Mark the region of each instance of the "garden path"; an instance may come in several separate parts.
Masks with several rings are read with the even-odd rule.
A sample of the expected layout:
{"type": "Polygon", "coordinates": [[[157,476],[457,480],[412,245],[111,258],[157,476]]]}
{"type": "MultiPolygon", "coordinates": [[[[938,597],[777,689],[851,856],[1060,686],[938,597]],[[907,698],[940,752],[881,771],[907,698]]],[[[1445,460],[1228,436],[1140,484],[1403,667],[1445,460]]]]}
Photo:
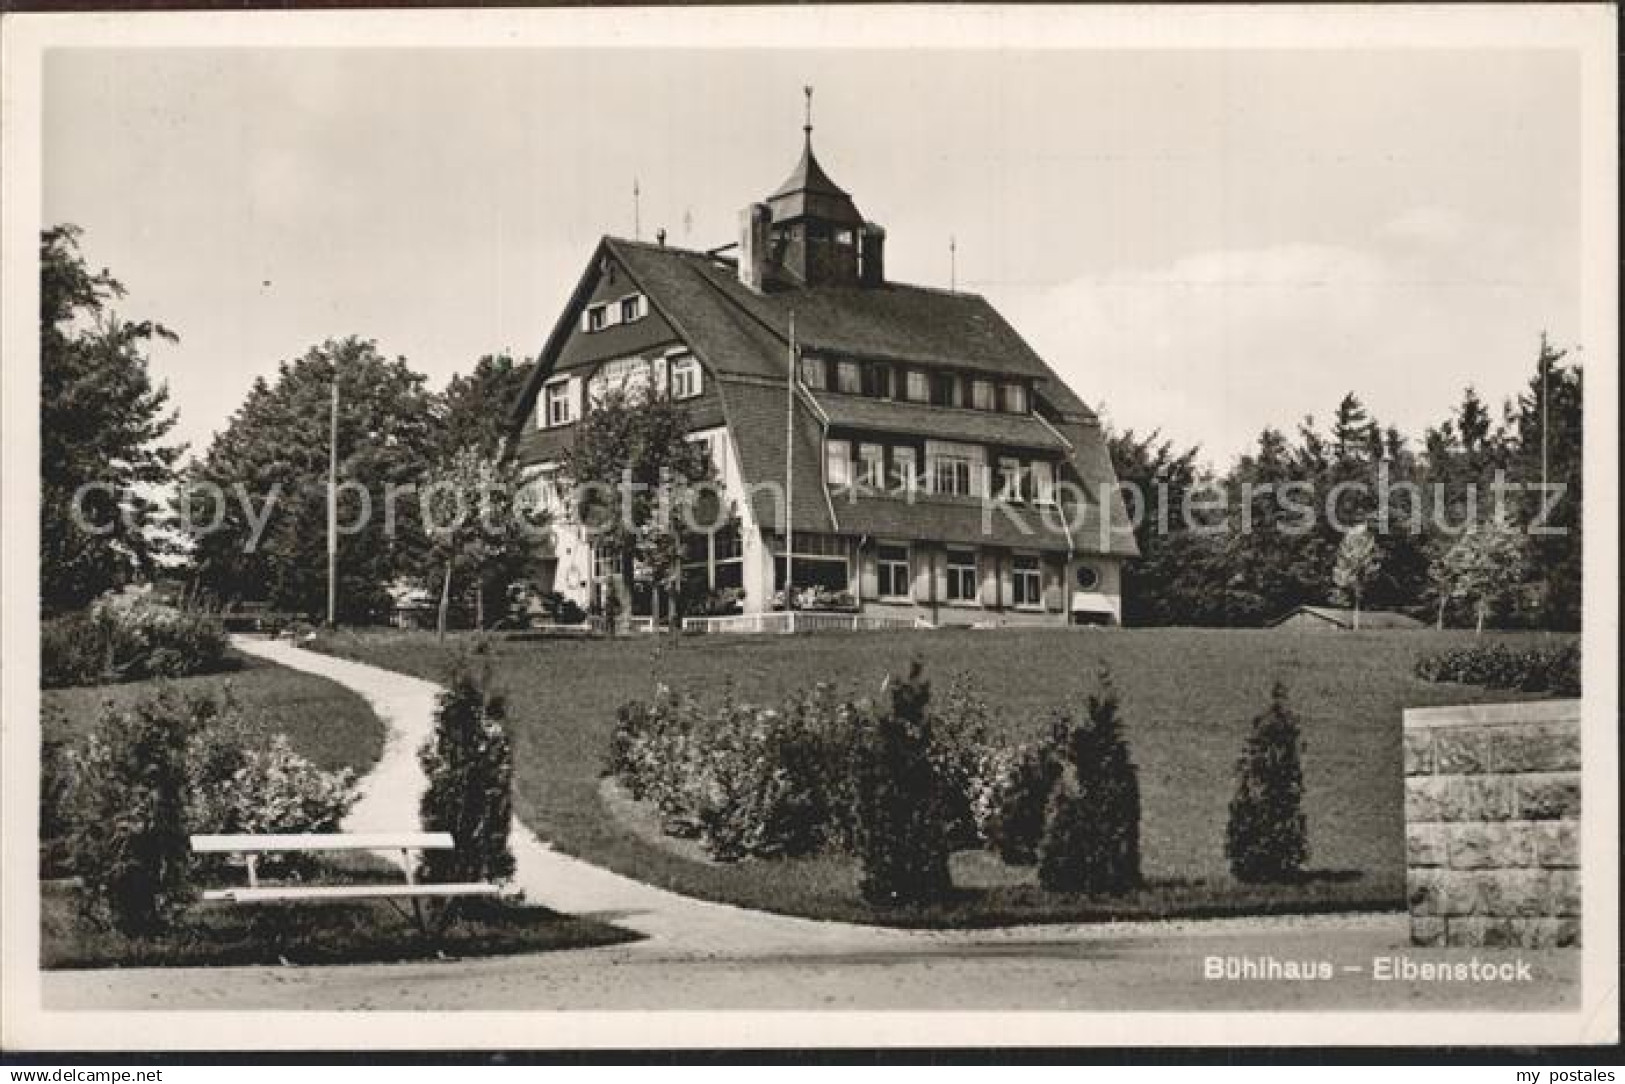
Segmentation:
{"type": "MultiPolygon", "coordinates": [[[[510,844],[517,862],[514,883],[532,901],[556,911],[601,919],[646,935],[648,943],[703,952],[753,953],[842,951],[929,939],[929,933],[780,916],[686,897],[620,875],[565,854],[541,840],[515,818],[510,844]]],[[[309,650],[287,641],[238,636],[232,642],[239,650],[290,668],[317,674],[352,689],[369,703],[386,728],[386,742],[377,766],[361,780],[362,796],[342,827],[351,833],[414,830],[418,823],[418,802],[426,784],[416,752],[431,734],[438,686],[425,680],[309,650]]]]}

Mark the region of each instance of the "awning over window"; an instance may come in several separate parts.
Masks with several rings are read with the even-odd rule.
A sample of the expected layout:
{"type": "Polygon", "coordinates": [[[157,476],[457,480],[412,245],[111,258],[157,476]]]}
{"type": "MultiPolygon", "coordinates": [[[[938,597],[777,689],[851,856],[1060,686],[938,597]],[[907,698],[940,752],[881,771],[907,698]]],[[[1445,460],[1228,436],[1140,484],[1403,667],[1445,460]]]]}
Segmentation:
{"type": "Polygon", "coordinates": [[[1107,596],[1099,592],[1075,591],[1072,597],[1070,611],[1074,612],[1116,614],[1116,608],[1111,599],[1107,596]]]}

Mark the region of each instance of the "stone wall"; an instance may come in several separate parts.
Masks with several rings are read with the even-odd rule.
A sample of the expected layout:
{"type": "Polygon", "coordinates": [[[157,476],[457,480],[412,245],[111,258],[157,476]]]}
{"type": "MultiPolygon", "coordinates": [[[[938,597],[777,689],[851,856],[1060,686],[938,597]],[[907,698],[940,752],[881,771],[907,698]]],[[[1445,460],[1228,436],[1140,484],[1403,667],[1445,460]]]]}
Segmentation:
{"type": "Polygon", "coordinates": [[[1567,700],[1407,710],[1403,719],[1407,869],[1412,941],[1416,945],[1553,947],[1580,944],[1580,723],[1579,700],[1567,700]]]}

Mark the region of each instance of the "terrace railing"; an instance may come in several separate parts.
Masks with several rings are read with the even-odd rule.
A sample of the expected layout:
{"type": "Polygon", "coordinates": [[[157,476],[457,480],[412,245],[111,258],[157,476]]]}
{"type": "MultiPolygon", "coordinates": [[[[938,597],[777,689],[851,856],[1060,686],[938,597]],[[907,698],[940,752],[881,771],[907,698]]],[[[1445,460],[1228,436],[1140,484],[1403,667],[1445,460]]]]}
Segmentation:
{"type": "Polygon", "coordinates": [[[808,632],[863,631],[908,631],[934,628],[931,623],[920,618],[895,617],[849,613],[806,611],[781,611],[770,613],[684,618],[682,628],[685,633],[790,634],[808,632]]]}

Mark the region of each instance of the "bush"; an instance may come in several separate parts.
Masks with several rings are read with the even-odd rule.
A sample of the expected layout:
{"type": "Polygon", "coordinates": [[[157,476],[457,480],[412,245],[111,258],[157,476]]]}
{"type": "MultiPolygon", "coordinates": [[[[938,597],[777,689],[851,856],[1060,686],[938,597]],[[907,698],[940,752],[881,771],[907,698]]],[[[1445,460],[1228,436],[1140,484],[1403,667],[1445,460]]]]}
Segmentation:
{"type": "Polygon", "coordinates": [[[42,623],[41,638],[41,683],[48,688],[165,677],[174,678],[224,670],[229,640],[219,622],[210,616],[182,611],[154,602],[141,593],[105,597],[86,613],[70,615],[42,623]]]}
{"type": "Polygon", "coordinates": [[[930,688],[917,661],[903,682],[889,680],[883,692],[885,703],[875,714],[860,742],[856,778],[858,852],[861,863],[860,892],[868,904],[882,906],[918,905],[940,900],[950,891],[948,820],[942,799],[944,788],[933,759],[932,720],[929,710],[930,688]]]}
{"type": "Polygon", "coordinates": [[[110,679],[109,645],[103,627],[86,614],[78,613],[42,621],[40,631],[41,669],[41,684],[43,688],[58,688],[99,684],[110,679]]]}
{"type": "Polygon", "coordinates": [[[1515,649],[1501,643],[1477,644],[1422,656],[1415,665],[1416,676],[1429,681],[1480,685],[1491,688],[1512,689],[1527,692],[1548,692],[1562,696],[1579,696],[1581,688],[1581,650],[1578,640],[1566,644],[1515,649]]]}
{"type": "Polygon", "coordinates": [[[1121,894],[1140,885],[1140,796],[1137,772],[1122,734],[1119,701],[1108,674],[1102,672],[1100,692],[1088,696],[1085,721],[1066,734],[1064,767],[1047,803],[1044,832],[1038,851],[1040,884],[1052,891],[1121,894]]]}
{"type": "Polygon", "coordinates": [[[40,860],[39,875],[42,880],[67,876],[72,873],[72,862],[68,842],[72,827],[70,802],[75,764],[71,745],[59,740],[43,740],[41,747],[41,767],[39,817],[40,860]]]}
{"type": "Polygon", "coordinates": [[[202,720],[196,701],[183,701],[171,690],[163,689],[125,709],[107,704],[75,765],[70,790],[69,853],[84,887],[82,898],[88,916],[106,922],[128,937],[152,934],[167,928],[192,897],[187,831],[188,747],[202,720]]]}
{"type": "Polygon", "coordinates": [[[1285,687],[1277,681],[1272,689],[1270,706],[1255,719],[1243,753],[1237,763],[1237,791],[1229,806],[1225,853],[1236,879],[1251,883],[1283,882],[1297,878],[1308,859],[1307,825],[1303,805],[1300,722],[1287,704],[1285,687]]]}
{"type": "MultiPolygon", "coordinates": [[[[197,708],[201,725],[188,754],[192,799],[188,814],[189,832],[209,834],[280,834],[335,832],[359,797],[352,770],[324,771],[294,750],[285,735],[275,734],[267,741],[258,737],[244,718],[229,688],[220,703],[204,702],[197,708]]],[[[307,855],[266,856],[260,860],[259,870],[270,876],[301,875],[311,870],[316,862],[307,855]]]]}
{"type": "Polygon", "coordinates": [[[438,698],[435,731],[418,755],[429,784],[420,801],[420,820],[424,830],[449,832],[455,842],[453,851],[425,851],[421,870],[427,879],[442,881],[504,881],[512,876],[515,864],[508,843],[512,814],[512,745],[504,729],[505,701],[492,691],[488,664],[476,674],[465,659],[458,661],[438,698]]]}
{"type": "Polygon", "coordinates": [[[994,754],[995,762],[990,773],[991,781],[985,792],[982,836],[987,846],[1005,862],[1014,865],[1032,865],[1036,863],[1046,820],[1050,796],[1060,779],[1064,768],[1063,749],[1070,722],[1064,717],[1056,722],[1054,731],[1048,740],[1020,746],[1003,754],[994,754]]]}

